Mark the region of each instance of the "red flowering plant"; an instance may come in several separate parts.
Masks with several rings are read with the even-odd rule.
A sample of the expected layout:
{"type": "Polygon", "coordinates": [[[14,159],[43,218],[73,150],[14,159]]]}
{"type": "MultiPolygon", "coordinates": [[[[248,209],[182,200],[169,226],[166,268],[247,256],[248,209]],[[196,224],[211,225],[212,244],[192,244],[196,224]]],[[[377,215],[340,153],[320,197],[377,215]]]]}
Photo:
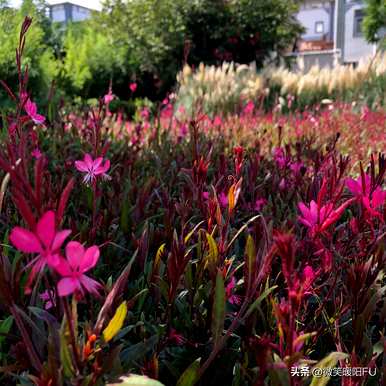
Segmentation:
{"type": "MultiPolygon", "coordinates": [[[[113,98],[112,90],[96,106],[76,108],[64,104],[54,120],[45,118],[43,104],[36,104],[28,85],[28,69],[21,64],[25,38],[31,20],[27,18],[23,25],[17,54],[20,82],[18,93],[6,88],[15,105],[2,119],[7,130],[0,144],[0,229],[2,237],[0,248],[0,377],[2,384],[69,385],[103,385],[121,381],[157,385],[288,385],[319,384],[312,368],[340,367],[353,375],[342,378],[342,385],[356,385],[384,381],[385,314],[384,295],[386,214],[385,157],[377,152],[384,117],[373,111],[357,112],[337,103],[341,116],[328,110],[296,111],[285,117],[278,111],[266,113],[253,102],[243,105],[237,115],[209,117],[198,112],[189,117],[181,109],[175,110],[171,93],[157,115],[142,107],[132,118],[108,108],[113,98]],[[360,164],[340,154],[343,148],[354,154],[352,132],[363,128],[367,149],[361,148],[360,164]],[[367,368],[367,373],[354,374],[353,368],[367,368]],[[363,153],[372,153],[369,163],[363,153]]],[[[129,92],[137,92],[133,82],[129,92]]]]}

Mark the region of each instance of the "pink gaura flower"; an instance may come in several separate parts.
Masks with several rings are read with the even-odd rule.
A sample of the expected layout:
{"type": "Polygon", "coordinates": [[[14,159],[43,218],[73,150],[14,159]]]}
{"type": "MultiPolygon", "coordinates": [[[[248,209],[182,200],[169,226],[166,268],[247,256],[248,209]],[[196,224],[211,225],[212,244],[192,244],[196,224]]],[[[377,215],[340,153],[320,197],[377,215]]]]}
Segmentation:
{"type": "Polygon", "coordinates": [[[309,228],[310,235],[314,237],[317,233],[321,233],[327,230],[329,226],[338,221],[342,215],[344,211],[355,199],[350,199],[344,203],[335,210],[332,203],[327,203],[326,205],[319,207],[317,203],[313,199],[307,207],[302,201],[298,205],[301,215],[298,219],[303,224],[309,228]]]}
{"type": "Polygon", "coordinates": [[[216,126],[221,126],[222,124],[222,120],[220,116],[216,115],[213,121],[213,125],[216,126]]]}
{"type": "Polygon", "coordinates": [[[267,200],[263,198],[260,198],[256,199],[255,203],[254,208],[256,211],[261,211],[263,207],[267,204],[267,200]]]}
{"type": "MultiPolygon", "coordinates": [[[[226,193],[222,192],[220,192],[217,197],[218,197],[218,201],[220,205],[222,208],[226,208],[228,205],[228,197],[226,193]]],[[[206,200],[208,200],[210,196],[209,193],[210,192],[203,192],[203,198],[206,200]]]]}
{"type": "Polygon", "coordinates": [[[107,105],[109,105],[114,98],[114,96],[112,92],[111,87],[108,92],[104,97],[104,103],[107,105]]]}
{"type": "Polygon", "coordinates": [[[86,184],[91,184],[96,180],[97,176],[101,176],[108,179],[110,178],[106,173],[110,166],[110,162],[107,158],[103,163],[103,157],[99,157],[94,160],[92,159],[91,155],[87,153],[82,161],[81,160],[75,161],[75,166],[77,170],[81,172],[86,173],[82,181],[86,184]]]}
{"type": "Polygon", "coordinates": [[[137,83],[133,82],[134,83],[130,83],[129,87],[132,93],[134,93],[137,89],[137,83]]]}
{"type": "Polygon", "coordinates": [[[54,268],[62,277],[58,283],[57,287],[59,296],[66,296],[79,291],[82,295],[86,291],[94,294],[98,294],[98,290],[101,286],[98,282],[85,275],[85,273],[95,266],[98,260],[99,260],[100,252],[98,247],[94,245],[86,249],[79,242],[71,241],[66,246],[66,259],[60,257],[54,268]]]}
{"type": "Polygon", "coordinates": [[[27,289],[27,293],[30,285],[36,274],[43,270],[46,265],[53,266],[59,261],[59,251],[62,245],[71,232],[70,230],[57,231],[55,225],[55,213],[52,211],[47,211],[41,218],[36,225],[36,229],[32,232],[26,229],[19,227],[14,227],[11,232],[10,237],[11,242],[19,251],[26,253],[36,253],[39,255],[28,264],[33,265],[31,273],[28,280],[27,289]]]}
{"type": "Polygon", "coordinates": [[[304,166],[303,162],[299,161],[295,162],[292,162],[290,165],[290,170],[292,171],[295,176],[300,176],[301,174],[302,169],[304,166]]]}
{"type": "Polygon", "coordinates": [[[34,103],[29,99],[27,99],[26,104],[25,102],[24,108],[29,117],[32,119],[35,124],[41,124],[45,121],[45,117],[44,116],[37,113],[37,107],[35,103],[34,103]]]}
{"type": "Polygon", "coordinates": [[[249,101],[244,108],[243,111],[244,114],[251,114],[253,111],[255,107],[253,102],[251,101],[249,101]]]}
{"type": "Polygon", "coordinates": [[[55,292],[52,290],[45,290],[44,292],[39,295],[40,299],[44,302],[44,308],[47,310],[51,308],[56,305],[56,303],[55,292]]]}
{"type": "Polygon", "coordinates": [[[42,153],[38,147],[34,149],[31,154],[34,159],[37,160],[41,158],[42,154],[42,153]]]}
{"type": "Polygon", "coordinates": [[[187,341],[187,339],[181,334],[177,333],[177,331],[173,328],[170,329],[169,337],[168,337],[171,342],[173,342],[178,345],[182,345],[186,343],[187,341]]]}
{"type": "Polygon", "coordinates": [[[186,124],[182,124],[180,127],[180,136],[184,138],[185,137],[186,137],[189,131],[187,126],[186,124]]]}
{"type": "Polygon", "coordinates": [[[307,290],[311,287],[316,276],[314,271],[310,265],[307,265],[303,270],[302,277],[303,275],[303,287],[304,291],[309,291],[307,290]]]}
{"type": "Polygon", "coordinates": [[[236,305],[240,305],[241,303],[241,297],[237,295],[234,294],[234,290],[236,285],[236,281],[234,276],[233,275],[230,281],[227,285],[225,289],[226,295],[226,297],[230,304],[236,305]]]}
{"type": "Polygon", "coordinates": [[[364,174],[363,179],[361,175],[357,180],[350,178],[346,179],[346,186],[355,197],[360,200],[369,213],[375,216],[380,216],[379,212],[375,210],[384,204],[386,199],[386,192],[379,186],[371,193],[371,178],[368,174],[364,174]]]}
{"type": "Polygon", "coordinates": [[[283,148],[279,147],[273,149],[273,156],[276,163],[279,168],[282,169],[286,166],[287,162],[288,161],[283,148]]]}

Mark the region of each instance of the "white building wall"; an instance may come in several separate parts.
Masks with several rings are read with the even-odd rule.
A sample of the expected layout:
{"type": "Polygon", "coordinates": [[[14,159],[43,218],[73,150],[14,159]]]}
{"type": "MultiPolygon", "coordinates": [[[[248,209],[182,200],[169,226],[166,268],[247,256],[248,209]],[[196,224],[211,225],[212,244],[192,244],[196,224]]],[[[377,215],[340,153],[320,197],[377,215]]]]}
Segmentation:
{"type": "Polygon", "coordinates": [[[65,9],[64,5],[56,5],[52,6],[52,20],[55,22],[65,22],[66,20],[65,9]]]}
{"type": "Polygon", "coordinates": [[[72,20],[75,21],[82,21],[90,17],[90,10],[87,9],[76,5],[73,5],[72,8],[72,20]]]}
{"type": "Polygon", "coordinates": [[[320,4],[315,4],[315,8],[311,7],[307,8],[303,6],[299,11],[297,15],[297,19],[306,30],[302,37],[302,38],[306,40],[311,39],[321,39],[330,32],[330,16],[327,10],[320,4]],[[315,28],[317,22],[323,22],[324,28],[323,34],[316,32],[315,28]]]}
{"type": "Polygon", "coordinates": [[[361,58],[365,58],[374,54],[375,52],[375,47],[373,44],[369,44],[365,39],[363,35],[359,36],[355,34],[354,27],[355,15],[355,11],[365,8],[362,2],[354,1],[348,1],[345,17],[345,27],[344,46],[344,50],[343,61],[346,63],[351,63],[358,62],[361,58]]]}

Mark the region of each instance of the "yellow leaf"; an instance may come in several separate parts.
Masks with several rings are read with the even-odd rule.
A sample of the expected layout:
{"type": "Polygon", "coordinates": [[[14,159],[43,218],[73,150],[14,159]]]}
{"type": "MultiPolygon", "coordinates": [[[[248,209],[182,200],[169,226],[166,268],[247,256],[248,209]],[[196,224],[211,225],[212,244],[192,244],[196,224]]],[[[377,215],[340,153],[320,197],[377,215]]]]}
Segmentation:
{"type": "Polygon", "coordinates": [[[123,302],[117,309],[114,316],[110,321],[107,327],[104,329],[103,334],[104,339],[107,343],[109,341],[121,330],[122,326],[127,314],[127,306],[126,302],[123,302]]]}
{"type": "Polygon", "coordinates": [[[161,257],[164,253],[165,249],[165,243],[163,243],[159,248],[156,254],[155,260],[154,263],[154,271],[158,271],[159,265],[160,265],[161,257]]]}
{"type": "Polygon", "coordinates": [[[209,271],[214,272],[217,263],[219,252],[218,254],[218,249],[216,241],[214,239],[211,234],[207,233],[206,232],[206,236],[208,244],[209,250],[206,259],[206,263],[209,267],[209,271]]]}

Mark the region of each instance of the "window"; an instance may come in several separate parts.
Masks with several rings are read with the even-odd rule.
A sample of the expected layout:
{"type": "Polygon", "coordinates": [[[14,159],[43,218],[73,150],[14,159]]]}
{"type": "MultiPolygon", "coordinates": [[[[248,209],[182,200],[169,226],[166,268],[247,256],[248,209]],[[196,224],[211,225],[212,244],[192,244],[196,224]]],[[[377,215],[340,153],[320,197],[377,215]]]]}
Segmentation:
{"type": "Polygon", "coordinates": [[[315,33],[319,34],[323,34],[324,32],[324,22],[322,21],[317,21],[315,24],[315,33]]]}
{"type": "Polygon", "coordinates": [[[362,25],[364,17],[364,11],[361,9],[357,10],[355,10],[354,15],[354,28],[353,35],[354,37],[358,37],[362,36],[362,25]]]}

